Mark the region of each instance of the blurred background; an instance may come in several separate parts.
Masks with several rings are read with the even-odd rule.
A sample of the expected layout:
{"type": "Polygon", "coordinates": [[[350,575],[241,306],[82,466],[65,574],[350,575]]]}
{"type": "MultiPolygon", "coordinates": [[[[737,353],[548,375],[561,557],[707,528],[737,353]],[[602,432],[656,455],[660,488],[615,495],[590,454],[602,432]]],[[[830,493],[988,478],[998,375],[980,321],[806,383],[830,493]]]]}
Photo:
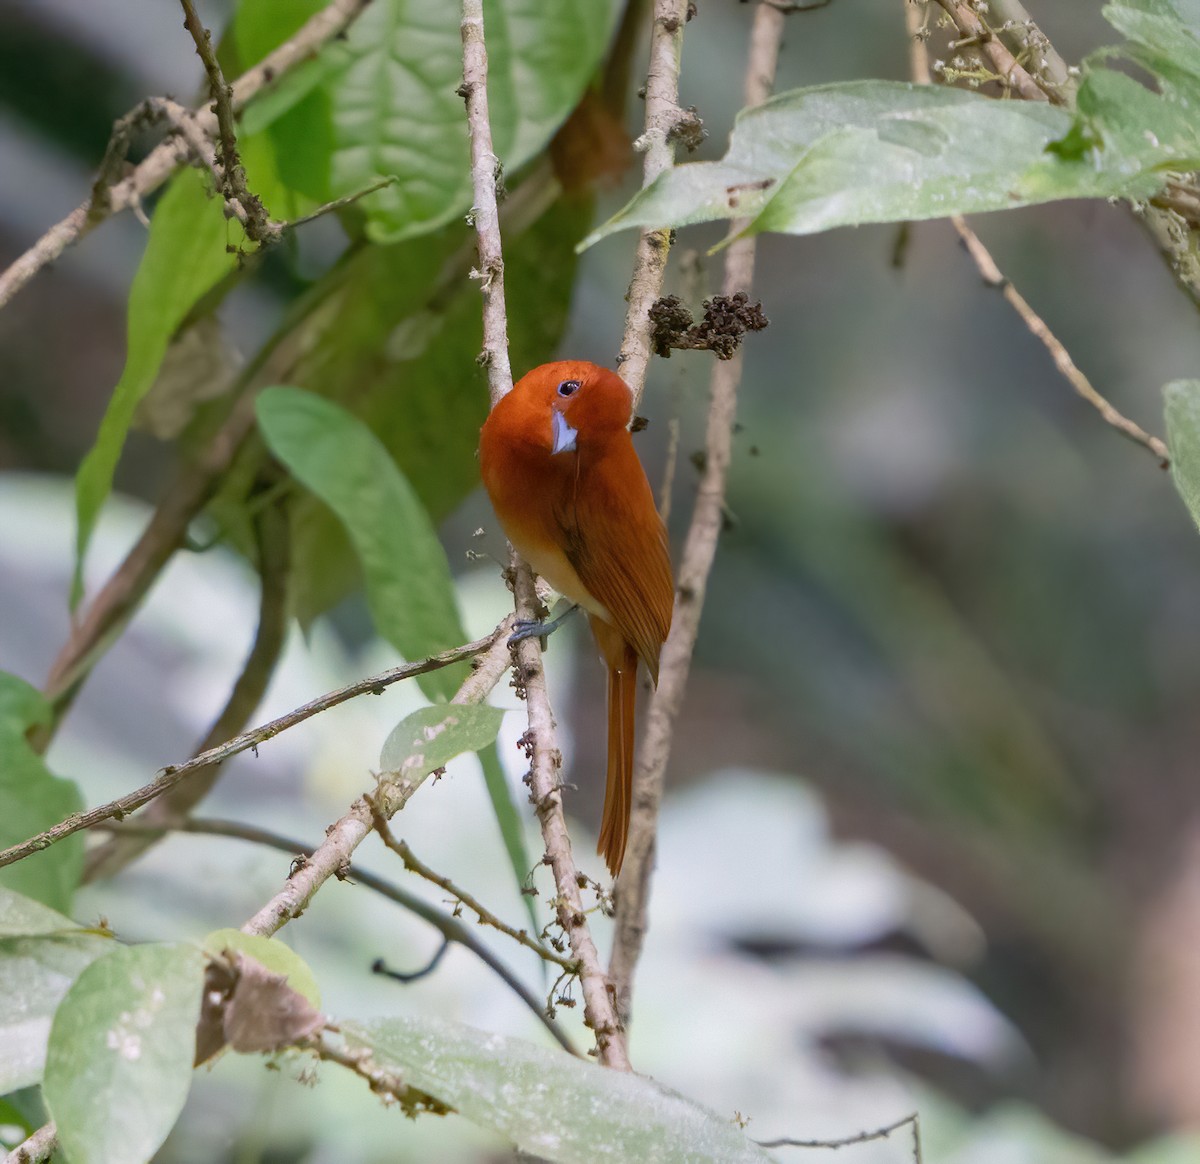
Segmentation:
{"type": "MultiPolygon", "coordinates": [[[[885,1124],[918,1105],[929,1116],[931,1161],[1194,1160],[1200,1097],[1200,541],[1165,472],[1073,395],[1042,348],[969,262],[946,222],[914,225],[900,249],[894,227],[762,240],[756,289],[774,326],[748,340],[728,516],[671,767],[654,918],[632,1041],[635,1064],[724,1114],[748,1114],[751,1135],[835,1136],[885,1124]]],[[[0,313],[0,666],[39,686],[65,637],[73,523],[70,478],[90,445],[124,360],[124,305],[146,230],[128,214],[104,224],[0,313]]],[[[0,0],[0,263],[7,264],[85,197],[114,120],[147,94],[198,94],[201,71],[174,4],[139,0],[0,0]]],[[[129,633],[85,688],[49,758],[97,804],[186,755],[220,706],[253,633],[258,591],[243,559],[223,550],[178,557],[129,633]]],[[[1147,429],[1162,433],[1160,387],[1200,364],[1195,312],[1125,207],[1070,203],[976,219],[983,242],[1103,394],[1147,429]]],[[[463,1124],[403,1124],[328,1070],[315,1092],[225,1060],[198,1089],[162,1160],[504,1160],[503,1150],[463,1124]],[[349,1104],[363,1117],[351,1152],[337,1131],[349,1104]]],[[[374,955],[418,965],[436,946],[428,929],[346,887],[331,886],[289,937],[317,969],[332,1014],[429,1007],[477,1025],[538,1037],[517,1004],[459,952],[430,982],[404,989],[366,974],[374,955]]],[[[211,811],[262,821],[311,841],[359,790],[387,731],[416,697],[397,692],[364,708],[356,702],[230,766],[211,811]]],[[[109,915],[123,937],[163,937],[243,922],[286,873],[286,859],[235,843],[180,837],[80,897],[76,913],[109,915]]],[[[902,0],[839,0],[789,20],[777,89],[855,78],[908,76],[902,0]]],[[[520,910],[472,763],[407,810],[404,832],[428,861],[511,911],[520,910]]],[[[256,722],[392,661],[354,593],[290,644],[256,722]]],[[[578,625],[554,639],[549,658],[583,853],[600,814],[603,678],[578,625]]],[[[750,4],[707,0],[687,30],[682,97],[702,114],[709,136],[695,157],[720,157],[738,105],[750,4]]],[[[661,480],[670,419],[682,425],[670,523],[678,547],[689,515],[707,394],[708,358],[680,352],[652,367],[639,446],[653,481],[661,480]]],[[[618,235],[582,256],[559,353],[611,364],[618,348],[634,236],[618,235]]],[[[173,465],[173,446],[142,431],[131,437],[88,572],[94,588],[137,534],[173,465]]],[[[468,562],[468,550],[501,555],[502,539],[478,489],[441,524],[471,632],[485,632],[508,600],[494,561],[468,562]]],[[[318,225],[285,271],[268,269],[222,318],[233,344],[250,351],[273,328],[290,296],[338,253],[338,227],[318,225]]],[[[1092,0],[1052,0],[1032,12],[1069,63],[1116,39],[1092,0]]],[[[681,231],[669,287],[693,304],[720,284],[717,230],[681,231]]],[[[903,1142],[849,1149],[851,1161],[911,1159],[903,1142]]],[[[638,184],[633,171],[595,207],[599,222],[638,184]]],[[[218,30],[230,6],[200,6],[218,30]]]]}

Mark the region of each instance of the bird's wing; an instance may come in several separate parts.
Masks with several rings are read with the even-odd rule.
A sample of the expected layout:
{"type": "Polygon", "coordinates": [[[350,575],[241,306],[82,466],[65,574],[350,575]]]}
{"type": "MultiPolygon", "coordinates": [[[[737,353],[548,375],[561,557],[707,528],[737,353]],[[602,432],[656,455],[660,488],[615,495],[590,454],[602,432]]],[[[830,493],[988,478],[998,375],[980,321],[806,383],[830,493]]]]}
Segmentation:
{"type": "Polygon", "coordinates": [[[588,592],[608,611],[614,624],[646,664],[656,683],[660,650],[670,628],[674,596],[667,533],[657,511],[649,484],[630,443],[627,450],[612,451],[592,463],[585,451],[580,460],[577,484],[556,514],[564,552],[588,592]]]}

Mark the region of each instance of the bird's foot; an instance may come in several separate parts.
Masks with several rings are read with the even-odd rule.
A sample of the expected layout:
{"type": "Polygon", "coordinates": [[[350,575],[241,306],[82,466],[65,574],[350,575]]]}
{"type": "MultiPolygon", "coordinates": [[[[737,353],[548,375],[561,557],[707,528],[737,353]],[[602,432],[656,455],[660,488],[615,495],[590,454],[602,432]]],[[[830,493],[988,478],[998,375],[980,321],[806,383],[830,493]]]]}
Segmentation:
{"type": "Polygon", "coordinates": [[[572,604],[560,615],[555,618],[546,620],[519,620],[514,623],[514,630],[507,641],[510,648],[528,638],[539,638],[544,639],[555,630],[572,614],[578,609],[578,604],[572,604]]]}

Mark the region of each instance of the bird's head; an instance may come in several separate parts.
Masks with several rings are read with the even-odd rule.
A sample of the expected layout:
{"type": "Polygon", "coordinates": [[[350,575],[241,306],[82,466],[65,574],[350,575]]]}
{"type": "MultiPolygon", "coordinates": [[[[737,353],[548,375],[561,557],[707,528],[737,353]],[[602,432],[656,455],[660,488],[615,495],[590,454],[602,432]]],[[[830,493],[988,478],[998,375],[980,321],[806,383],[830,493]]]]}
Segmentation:
{"type": "Polygon", "coordinates": [[[628,386],[615,372],[586,361],[559,361],[539,366],[528,373],[514,386],[514,394],[520,394],[540,416],[548,417],[550,424],[551,452],[555,454],[575,451],[581,434],[588,439],[627,428],[632,414],[632,395],[628,386]]]}

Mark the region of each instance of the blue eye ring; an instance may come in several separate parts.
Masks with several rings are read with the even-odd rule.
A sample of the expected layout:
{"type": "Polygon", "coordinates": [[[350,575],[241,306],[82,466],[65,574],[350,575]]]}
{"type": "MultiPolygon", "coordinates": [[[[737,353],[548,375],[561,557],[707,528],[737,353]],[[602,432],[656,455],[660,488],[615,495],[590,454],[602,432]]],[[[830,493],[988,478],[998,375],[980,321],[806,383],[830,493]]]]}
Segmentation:
{"type": "Polygon", "coordinates": [[[582,386],[580,381],[576,380],[564,380],[558,385],[557,390],[559,396],[568,397],[574,394],[582,386]]]}

